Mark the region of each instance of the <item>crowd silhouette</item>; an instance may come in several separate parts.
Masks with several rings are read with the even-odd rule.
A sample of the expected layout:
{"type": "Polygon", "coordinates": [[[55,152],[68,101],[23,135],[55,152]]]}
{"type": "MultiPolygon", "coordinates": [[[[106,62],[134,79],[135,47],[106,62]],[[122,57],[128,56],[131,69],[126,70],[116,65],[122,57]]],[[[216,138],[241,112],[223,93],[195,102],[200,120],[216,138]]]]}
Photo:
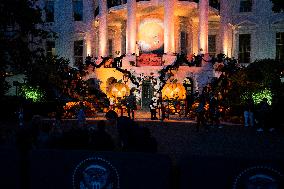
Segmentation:
{"type": "Polygon", "coordinates": [[[16,135],[16,145],[20,152],[25,153],[34,149],[57,149],[80,150],[109,151],[138,152],[153,153],[157,152],[157,141],[151,134],[149,128],[141,126],[131,118],[124,116],[119,117],[115,111],[109,110],[106,114],[106,120],[101,120],[94,123],[86,123],[82,125],[80,122],[73,122],[69,124],[65,124],[45,120],[40,116],[34,116],[30,123],[18,129],[16,135]],[[116,128],[118,135],[117,139],[108,132],[106,127],[113,125],[116,128]]]}

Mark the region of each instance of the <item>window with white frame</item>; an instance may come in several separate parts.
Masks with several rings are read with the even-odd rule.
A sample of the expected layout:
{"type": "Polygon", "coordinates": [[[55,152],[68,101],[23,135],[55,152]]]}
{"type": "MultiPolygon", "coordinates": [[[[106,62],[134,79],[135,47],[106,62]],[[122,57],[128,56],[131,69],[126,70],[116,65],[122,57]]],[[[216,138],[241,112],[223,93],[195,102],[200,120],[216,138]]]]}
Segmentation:
{"type": "Polygon", "coordinates": [[[54,0],[46,0],[45,11],[45,21],[48,22],[54,22],[54,0]]]}
{"type": "Polygon", "coordinates": [[[240,0],[240,12],[251,12],[252,10],[252,0],[240,0]]]}
{"type": "Polygon", "coordinates": [[[109,56],[112,56],[113,55],[112,51],[113,53],[113,40],[112,39],[108,39],[108,48],[109,56]]]}
{"type": "Polygon", "coordinates": [[[187,54],[188,52],[188,44],[187,46],[188,42],[188,33],[185,31],[181,31],[180,34],[180,45],[181,53],[187,54]]]}
{"type": "Polygon", "coordinates": [[[83,1],[81,0],[73,0],[73,13],[74,21],[83,21],[83,1]]]}
{"type": "Polygon", "coordinates": [[[78,41],[74,41],[74,60],[75,66],[79,66],[83,64],[83,52],[84,46],[83,48],[84,42],[83,40],[76,40],[78,41]]]}
{"type": "Polygon", "coordinates": [[[216,53],[216,35],[208,35],[208,51],[210,55],[215,55],[216,53]]]}
{"type": "Polygon", "coordinates": [[[250,59],[251,59],[250,55],[251,49],[251,35],[249,34],[240,34],[239,37],[239,49],[238,58],[240,63],[250,63],[250,59]]]}
{"type": "Polygon", "coordinates": [[[126,52],[126,35],[122,35],[121,42],[121,54],[125,54],[126,52]]]}
{"type": "Polygon", "coordinates": [[[284,61],[284,32],[279,32],[277,33],[276,34],[276,59],[281,60],[279,61],[284,61]]]}

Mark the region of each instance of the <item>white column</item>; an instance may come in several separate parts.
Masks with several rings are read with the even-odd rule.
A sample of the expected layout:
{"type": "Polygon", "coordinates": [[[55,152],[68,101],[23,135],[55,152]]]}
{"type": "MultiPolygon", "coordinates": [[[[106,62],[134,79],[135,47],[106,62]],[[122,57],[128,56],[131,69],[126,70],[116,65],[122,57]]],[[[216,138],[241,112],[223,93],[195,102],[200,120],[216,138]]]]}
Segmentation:
{"type": "Polygon", "coordinates": [[[108,36],[107,18],[107,4],[106,0],[99,0],[99,56],[103,56],[104,57],[108,56],[107,48],[108,36]]]}
{"type": "Polygon", "coordinates": [[[135,53],[136,45],[136,0],[127,0],[127,18],[126,35],[126,54],[131,55],[129,54],[135,53]]]}
{"type": "Polygon", "coordinates": [[[198,53],[198,49],[199,45],[198,47],[199,42],[198,35],[198,22],[192,22],[192,35],[193,33],[192,40],[192,53],[198,53]]]}
{"type": "Polygon", "coordinates": [[[198,39],[199,39],[198,44],[198,48],[200,49],[202,48],[204,53],[208,53],[208,25],[209,7],[209,0],[200,0],[199,3],[199,22],[198,39]]]}
{"type": "Polygon", "coordinates": [[[226,54],[224,55],[228,55],[229,51],[229,46],[228,31],[227,14],[225,2],[224,0],[220,0],[220,31],[219,35],[220,37],[221,47],[220,52],[226,54]]]}
{"type": "Polygon", "coordinates": [[[86,48],[84,48],[85,53],[84,54],[84,59],[89,53],[89,55],[93,55],[92,48],[93,50],[93,46],[92,44],[94,40],[94,31],[92,25],[92,23],[94,19],[94,2],[91,0],[83,0],[84,19],[84,20],[86,27],[86,31],[85,42],[86,48]]]}
{"type": "Polygon", "coordinates": [[[164,53],[170,54],[175,52],[175,48],[174,29],[174,12],[175,0],[165,0],[164,3],[164,53]]]}

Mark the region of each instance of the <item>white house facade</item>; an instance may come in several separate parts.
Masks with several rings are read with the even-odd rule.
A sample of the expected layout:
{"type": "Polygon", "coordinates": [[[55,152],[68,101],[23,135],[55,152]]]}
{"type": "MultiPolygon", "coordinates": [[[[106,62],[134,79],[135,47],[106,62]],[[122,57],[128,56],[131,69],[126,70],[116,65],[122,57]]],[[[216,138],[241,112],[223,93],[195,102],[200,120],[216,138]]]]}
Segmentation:
{"type": "MultiPolygon", "coordinates": [[[[273,13],[272,4],[269,0],[221,0],[217,1],[205,0],[189,0],[185,1],[173,0],[152,0],[148,1],[126,0],[45,0],[41,5],[45,12],[44,16],[45,26],[58,34],[58,38],[53,41],[46,41],[46,49],[47,53],[55,54],[69,59],[73,67],[83,63],[88,55],[95,57],[117,57],[125,54],[120,68],[128,71],[136,77],[144,77],[143,82],[151,77],[157,79],[160,73],[159,71],[176,60],[176,55],[182,53],[188,55],[201,53],[205,54],[203,63],[201,67],[180,66],[179,70],[174,71],[172,77],[176,79],[174,84],[183,84],[188,78],[192,82],[191,91],[199,90],[207,84],[211,78],[217,75],[210,64],[206,61],[210,59],[210,55],[223,53],[229,57],[234,57],[242,64],[247,64],[257,59],[270,58],[284,59],[284,13],[273,13]]],[[[101,89],[107,93],[111,90],[109,81],[114,79],[123,81],[125,75],[115,68],[102,67],[89,72],[85,79],[94,78],[99,79],[101,89]]],[[[136,86],[128,79],[124,84],[129,88],[135,87],[140,89],[139,98],[143,99],[148,95],[146,90],[151,93],[150,97],[156,96],[146,86],[150,83],[154,89],[159,87],[159,79],[154,85],[152,81],[136,86]]],[[[101,59],[99,58],[95,60],[99,64],[101,59]]]]}

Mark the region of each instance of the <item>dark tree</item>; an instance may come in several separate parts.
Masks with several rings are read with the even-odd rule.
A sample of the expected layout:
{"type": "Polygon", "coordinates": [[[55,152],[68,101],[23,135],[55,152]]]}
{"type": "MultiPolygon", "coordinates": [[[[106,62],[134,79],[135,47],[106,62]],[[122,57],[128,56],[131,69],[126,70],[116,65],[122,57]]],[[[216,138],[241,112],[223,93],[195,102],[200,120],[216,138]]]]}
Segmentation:
{"type": "Polygon", "coordinates": [[[273,4],[272,10],[275,12],[279,12],[284,11],[284,1],[282,0],[270,0],[273,4]]]}
{"type": "MultiPolygon", "coordinates": [[[[0,69],[4,74],[1,74],[0,84],[2,89],[6,85],[5,83],[6,71],[13,72],[13,74],[24,73],[32,64],[36,62],[37,58],[44,54],[43,43],[43,39],[54,37],[56,35],[52,32],[43,30],[41,26],[42,22],[41,17],[41,9],[37,5],[38,0],[1,0],[0,3],[0,69]]],[[[2,96],[4,94],[0,91],[2,96]]]]}
{"type": "Polygon", "coordinates": [[[65,71],[71,69],[68,65],[69,65],[69,60],[55,56],[43,56],[39,59],[37,59],[37,63],[32,65],[28,71],[27,72],[27,79],[28,83],[34,86],[40,86],[43,90],[44,88],[48,99],[49,98],[55,98],[60,94],[61,94],[64,87],[68,87],[63,81],[67,79],[74,79],[75,75],[68,75],[68,71],[65,71]]]}

